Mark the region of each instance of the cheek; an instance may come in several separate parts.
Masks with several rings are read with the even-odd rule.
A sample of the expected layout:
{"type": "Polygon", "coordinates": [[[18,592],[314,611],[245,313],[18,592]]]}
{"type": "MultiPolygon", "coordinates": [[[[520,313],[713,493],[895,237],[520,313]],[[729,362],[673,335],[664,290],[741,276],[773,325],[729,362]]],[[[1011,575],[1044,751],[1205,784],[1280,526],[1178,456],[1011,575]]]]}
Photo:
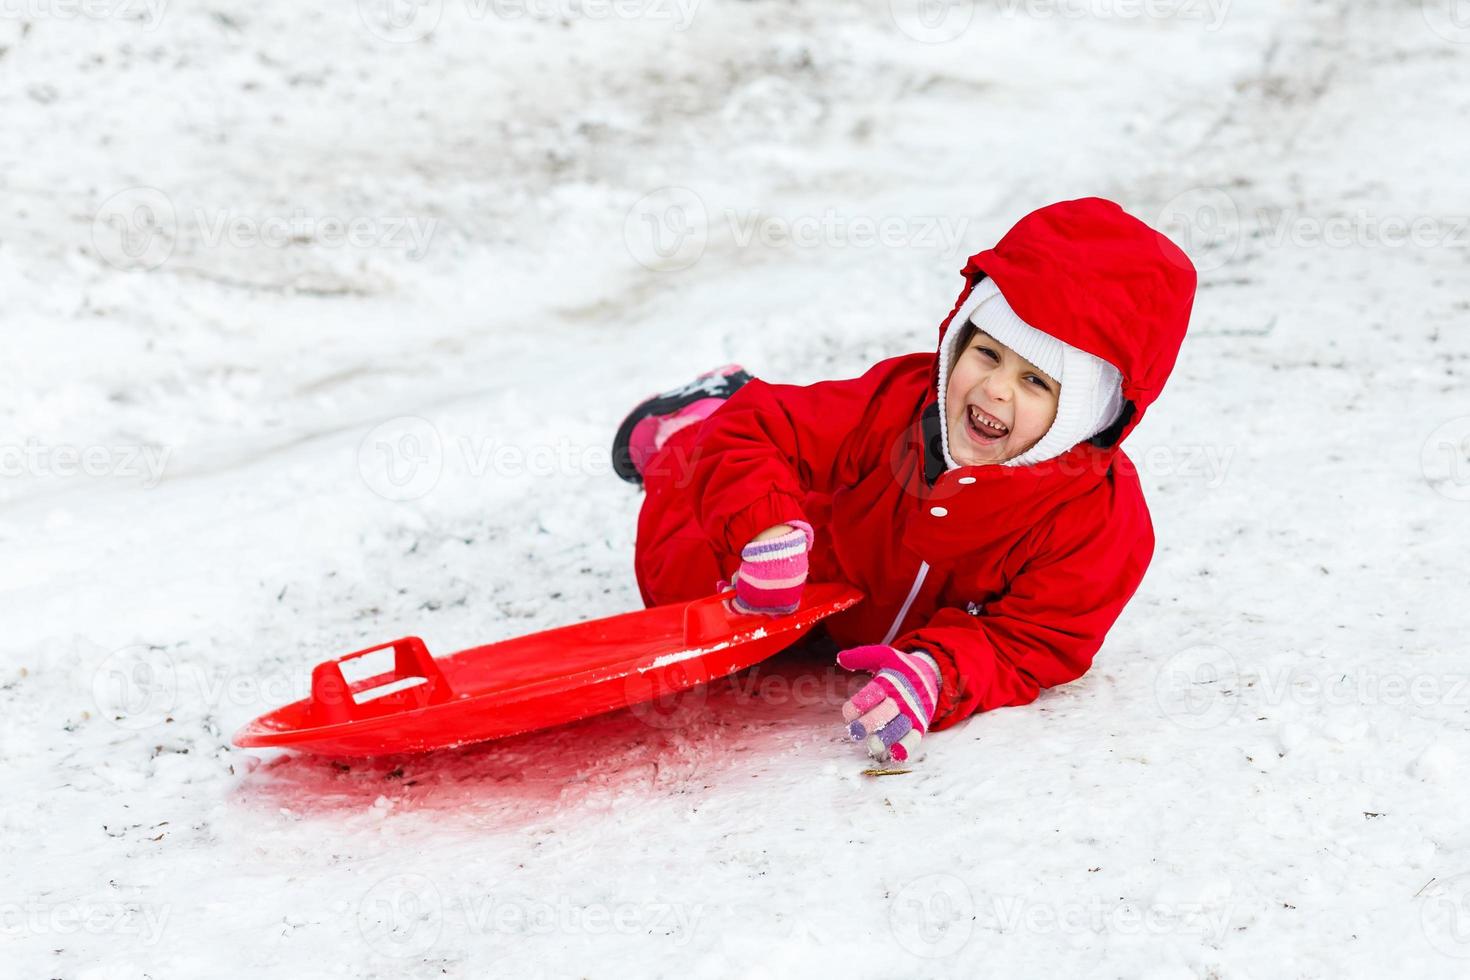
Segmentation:
{"type": "Polygon", "coordinates": [[[976,370],[968,363],[968,359],[956,366],[951,375],[946,391],[946,403],[951,415],[965,403],[966,397],[976,381],[976,370]]]}
{"type": "Polygon", "coordinates": [[[1037,399],[1028,405],[1023,420],[1024,430],[1029,434],[1038,436],[1044,433],[1050,426],[1055,416],[1056,402],[1049,399],[1037,399]]]}

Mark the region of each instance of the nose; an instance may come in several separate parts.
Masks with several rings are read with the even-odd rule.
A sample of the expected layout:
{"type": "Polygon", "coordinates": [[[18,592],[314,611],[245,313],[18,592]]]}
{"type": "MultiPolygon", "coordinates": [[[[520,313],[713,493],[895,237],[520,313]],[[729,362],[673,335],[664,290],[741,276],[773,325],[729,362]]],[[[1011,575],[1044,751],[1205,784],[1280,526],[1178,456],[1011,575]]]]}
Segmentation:
{"type": "Polygon", "coordinates": [[[1010,390],[1010,385],[1001,377],[999,372],[994,372],[984,379],[981,386],[987,397],[996,402],[1003,402],[1009,400],[1010,390]]]}

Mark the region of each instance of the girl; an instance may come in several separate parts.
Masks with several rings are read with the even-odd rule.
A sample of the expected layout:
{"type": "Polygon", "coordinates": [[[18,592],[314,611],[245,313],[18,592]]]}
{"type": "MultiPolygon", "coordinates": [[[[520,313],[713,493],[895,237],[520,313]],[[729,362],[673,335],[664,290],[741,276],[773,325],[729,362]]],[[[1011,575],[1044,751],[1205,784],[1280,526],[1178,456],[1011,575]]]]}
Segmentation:
{"type": "Polygon", "coordinates": [[[1040,690],[1081,677],[1145,573],[1154,549],[1153,530],[1135,469],[1120,446],[1156,398],[1172,369],[1187,328],[1196,286],[1196,271],[1181,249],[1109,200],[1088,198],[1049,205],[1022,218],[996,246],[969,259],[959,301],[940,326],[937,351],[885,359],[859,378],[800,386],[767,384],[730,365],[642,403],[623,422],[613,448],[618,473],[647,489],[638,524],[635,567],[642,598],[649,605],[691,600],[732,580],[739,611],[781,614],[797,607],[805,580],[847,582],[867,594],[866,601],[825,621],[844,668],[873,671],[876,677],[842,707],[851,734],[879,761],[911,759],[922,735],[991,708],[1030,703],[1040,690]]]}

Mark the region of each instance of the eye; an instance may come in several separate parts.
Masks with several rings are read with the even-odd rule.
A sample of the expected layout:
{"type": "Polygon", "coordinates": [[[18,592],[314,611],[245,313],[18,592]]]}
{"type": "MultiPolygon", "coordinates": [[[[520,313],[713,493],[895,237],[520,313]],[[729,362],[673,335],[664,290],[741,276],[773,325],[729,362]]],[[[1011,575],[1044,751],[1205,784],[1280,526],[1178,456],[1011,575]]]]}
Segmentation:
{"type": "Polygon", "coordinates": [[[988,356],[992,359],[998,362],[1000,360],[997,354],[993,349],[983,346],[977,345],[974,349],[988,356]]]}
{"type": "Polygon", "coordinates": [[[1036,375],[1028,375],[1028,378],[1036,384],[1041,389],[1045,391],[1050,391],[1049,387],[1045,381],[1036,375]]]}

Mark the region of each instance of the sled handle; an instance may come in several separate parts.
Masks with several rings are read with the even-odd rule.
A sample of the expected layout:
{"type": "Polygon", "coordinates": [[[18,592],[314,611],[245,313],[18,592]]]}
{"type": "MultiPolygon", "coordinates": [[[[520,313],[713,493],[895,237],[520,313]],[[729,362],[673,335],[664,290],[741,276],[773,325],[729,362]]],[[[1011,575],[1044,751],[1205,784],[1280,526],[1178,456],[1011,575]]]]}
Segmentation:
{"type": "Polygon", "coordinates": [[[760,614],[741,614],[727,611],[724,604],[736,596],[736,591],[732,588],[714,595],[691,601],[685,606],[684,621],[684,640],[687,647],[692,648],[705,645],[711,642],[729,639],[736,633],[762,627],[779,618],[760,614]]]}
{"type": "Polygon", "coordinates": [[[311,712],[319,724],[355,721],[444,702],[452,698],[451,688],[421,639],[411,636],[370,647],[317,665],[312,671],[311,712]],[[390,648],[394,651],[394,665],[391,671],[349,683],[342,672],[341,664],[390,648]]]}

